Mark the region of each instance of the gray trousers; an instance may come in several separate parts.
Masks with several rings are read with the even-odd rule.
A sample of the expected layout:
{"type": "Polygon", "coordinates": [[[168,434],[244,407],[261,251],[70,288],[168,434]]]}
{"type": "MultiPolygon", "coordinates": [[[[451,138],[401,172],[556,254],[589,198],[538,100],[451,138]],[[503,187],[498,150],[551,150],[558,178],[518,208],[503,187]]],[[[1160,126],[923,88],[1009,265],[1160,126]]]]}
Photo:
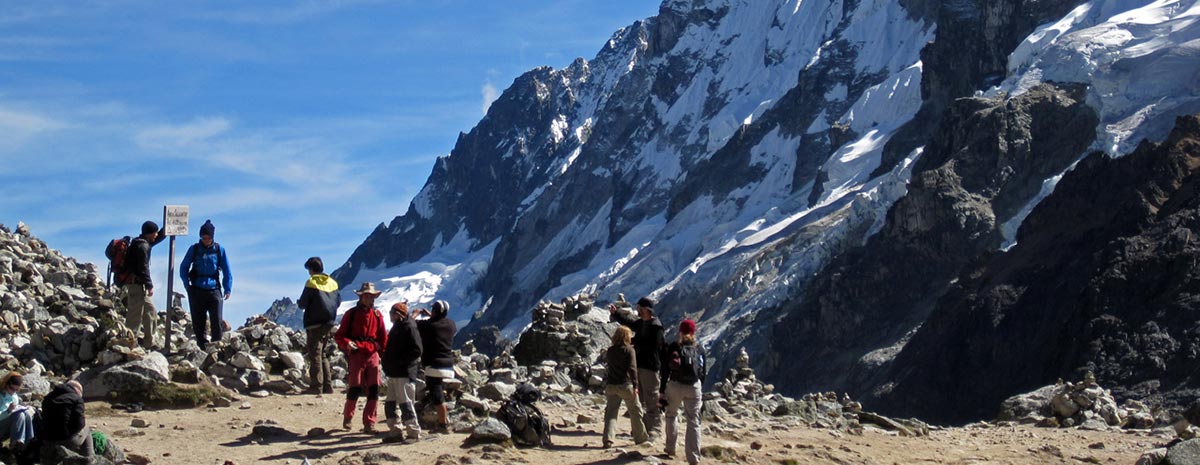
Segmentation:
{"type": "Polygon", "coordinates": [[[142,335],[140,342],[141,346],[148,349],[153,346],[157,312],[144,284],[126,284],[124,287],[127,293],[127,312],[125,326],[132,330],[136,337],[139,332],[139,328],[142,335]]]}
{"type": "Polygon", "coordinates": [[[652,438],[656,438],[661,434],[662,416],[662,412],[658,405],[658,394],[657,390],[660,382],[659,372],[656,370],[638,368],[637,373],[639,386],[643,387],[639,391],[639,396],[643,412],[642,418],[648,435],[652,438]]]}
{"type": "Polygon", "coordinates": [[[417,413],[415,409],[416,397],[416,384],[407,378],[396,378],[388,377],[386,383],[386,394],[385,405],[389,408],[393,405],[400,410],[399,418],[394,417],[395,413],[391,411],[385,412],[389,429],[395,434],[400,432],[399,425],[402,422],[409,436],[415,438],[421,433],[417,413]]]}
{"type": "Polygon", "coordinates": [[[665,452],[670,455],[675,455],[678,430],[676,418],[682,405],[687,426],[685,440],[685,452],[688,463],[694,465],[700,461],[700,429],[702,397],[701,384],[698,380],[694,385],[688,385],[673,381],[667,383],[666,395],[667,399],[666,416],[666,423],[665,452]]]}
{"type": "Polygon", "coordinates": [[[632,434],[635,443],[641,443],[648,440],[647,434],[644,427],[641,407],[635,397],[634,389],[631,383],[620,385],[606,385],[605,390],[606,405],[605,410],[605,421],[603,435],[604,444],[610,444],[614,442],[616,425],[619,415],[620,406],[623,400],[630,415],[632,434]]]}
{"type": "Polygon", "coordinates": [[[55,457],[54,452],[57,447],[61,446],[77,454],[87,457],[93,457],[95,454],[93,444],[91,428],[86,426],[70,438],[60,441],[46,441],[42,443],[42,454],[43,460],[47,460],[52,457],[55,457]]]}

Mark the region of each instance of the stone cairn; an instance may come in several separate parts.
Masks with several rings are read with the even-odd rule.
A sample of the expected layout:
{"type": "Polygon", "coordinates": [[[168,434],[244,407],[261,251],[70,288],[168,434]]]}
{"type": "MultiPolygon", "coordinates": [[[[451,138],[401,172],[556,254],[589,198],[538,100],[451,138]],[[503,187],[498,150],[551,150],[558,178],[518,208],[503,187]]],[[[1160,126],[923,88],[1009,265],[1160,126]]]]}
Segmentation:
{"type": "Polygon", "coordinates": [[[1096,381],[1094,374],[1088,371],[1081,382],[1076,383],[1059,381],[1053,385],[1046,386],[1032,392],[1011,397],[1002,403],[997,420],[1031,424],[1043,427],[1078,427],[1082,429],[1099,430],[1114,428],[1147,429],[1153,427],[1156,421],[1151,409],[1144,404],[1135,400],[1128,400],[1119,406],[1110,390],[1102,388],[1096,381]]]}

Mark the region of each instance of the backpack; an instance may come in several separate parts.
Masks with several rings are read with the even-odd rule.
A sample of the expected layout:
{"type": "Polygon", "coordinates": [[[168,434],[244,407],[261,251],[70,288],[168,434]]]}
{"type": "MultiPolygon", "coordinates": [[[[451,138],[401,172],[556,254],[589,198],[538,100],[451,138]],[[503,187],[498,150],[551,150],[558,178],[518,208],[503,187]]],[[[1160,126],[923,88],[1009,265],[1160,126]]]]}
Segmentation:
{"type": "Polygon", "coordinates": [[[525,446],[542,447],[547,447],[551,445],[549,424],[544,415],[532,402],[541,396],[537,388],[526,383],[519,386],[517,391],[501,406],[497,414],[497,418],[509,427],[514,443],[525,446]]]}
{"type": "Polygon", "coordinates": [[[125,261],[131,242],[131,236],[123,236],[125,237],[113,239],[109,242],[105,250],[105,256],[110,260],[109,267],[109,273],[114,274],[116,278],[116,283],[122,285],[132,282],[132,273],[126,270],[125,261]]]}
{"type": "Polygon", "coordinates": [[[669,364],[670,373],[670,379],[685,384],[689,385],[701,380],[704,376],[705,370],[705,365],[704,356],[697,344],[680,344],[672,354],[669,364]]]}
{"type": "Polygon", "coordinates": [[[191,269],[189,271],[189,276],[193,281],[199,277],[210,277],[217,281],[221,267],[221,249],[219,243],[213,241],[213,248],[217,257],[216,271],[211,275],[199,275],[197,269],[196,265],[199,259],[202,255],[201,250],[200,243],[195,244],[191,247],[192,255],[191,269]]]}

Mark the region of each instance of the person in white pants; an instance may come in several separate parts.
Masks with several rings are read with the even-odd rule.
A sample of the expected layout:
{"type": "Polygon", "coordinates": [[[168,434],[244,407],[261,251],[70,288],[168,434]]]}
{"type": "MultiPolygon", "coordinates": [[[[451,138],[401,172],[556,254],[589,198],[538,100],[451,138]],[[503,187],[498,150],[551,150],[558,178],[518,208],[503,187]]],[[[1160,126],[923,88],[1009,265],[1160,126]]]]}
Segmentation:
{"type": "Polygon", "coordinates": [[[409,441],[418,440],[421,432],[415,408],[416,396],[416,387],[415,382],[420,370],[420,359],[423,349],[421,339],[414,320],[410,317],[406,301],[392,305],[389,314],[392,324],[386,348],[383,354],[382,367],[387,379],[386,386],[385,415],[390,433],[382,442],[389,443],[404,441],[406,434],[409,441]],[[405,430],[399,429],[402,421],[405,430]],[[397,416],[397,408],[401,412],[397,416]]]}
{"type": "Polygon", "coordinates": [[[702,399],[702,385],[707,369],[704,352],[696,341],[696,325],[693,320],[687,319],[680,323],[679,332],[679,340],[670,344],[665,352],[660,387],[660,405],[665,405],[665,453],[669,456],[675,457],[678,432],[677,417],[681,406],[687,426],[684,444],[686,459],[690,465],[697,465],[700,460],[700,430],[702,399]]]}

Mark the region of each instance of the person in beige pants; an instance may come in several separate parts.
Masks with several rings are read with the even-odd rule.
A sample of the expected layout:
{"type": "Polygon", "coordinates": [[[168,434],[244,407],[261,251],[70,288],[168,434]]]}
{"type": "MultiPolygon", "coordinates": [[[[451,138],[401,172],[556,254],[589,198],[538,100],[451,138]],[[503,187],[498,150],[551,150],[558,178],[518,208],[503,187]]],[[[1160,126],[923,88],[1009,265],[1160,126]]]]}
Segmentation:
{"type": "Polygon", "coordinates": [[[154,345],[155,326],[157,318],[157,312],[151,299],[154,295],[153,284],[149,269],[151,248],[167,236],[161,235],[158,225],[152,221],[145,221],[141,229],[142,234],[131,241],[124,263],[124,268],[129,277],[123,288],[127,291],[127,311],[125,324],[136,336],[141,329],[142,336],[139,344],[146,349],[152,349],[154,345]]]}
{"type": "Polygon", "coordinates": [[[665,352],[660,389],[660,404],[665,404],[665,453],[669,456],[675,456],[678,433],[678,427],[676,419],[681,407],[686,421],[685,451],[686,459],[690,465],[697,465],[700,460],[700,430],[702,399],[702,384],[707,370],[705,356],[696,339],[696,325],[693,320],[687,319],[680,324],[678,341],[670,344],[665,352]]]}
{"type": "Polygon", "coordinates": [[[615,431],[621,403],[624,402],[629,413],[633,438],[635,443],[640,444],[649,440],[642,417],[642,408],[637,397],[638,385],[636,357],[632,342],[633,332],[628,327],[619,326],[612,336],[612,344],[606,353],[607,364],[605,386],[606,408],[602,447],[607,448],[612,447],[615,437],[615,431]]]}

